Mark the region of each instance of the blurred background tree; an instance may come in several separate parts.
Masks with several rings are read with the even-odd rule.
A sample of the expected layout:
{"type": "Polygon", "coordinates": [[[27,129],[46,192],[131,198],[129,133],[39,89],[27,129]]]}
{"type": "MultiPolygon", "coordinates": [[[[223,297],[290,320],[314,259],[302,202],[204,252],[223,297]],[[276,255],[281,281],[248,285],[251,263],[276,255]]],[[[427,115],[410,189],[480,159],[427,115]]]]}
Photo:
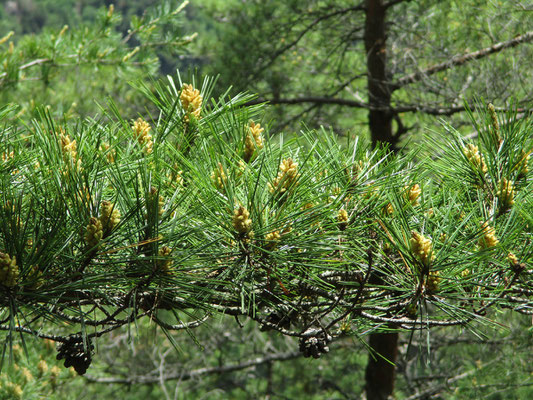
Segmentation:
{"type": "Polygon", "coordinates": [[[302,117],[310,127],[327,126],[342,134],[349,132],[370,134],[374,143],[379,140],[400,146],[411,138],[419,138],[424,130],[437,129],[439,117],[445,116],[457,126],[465,123],[463,101],[478,96],[492,102],[498,107],[505,107],[511,99],[515,99],[519,107],[530,108],[532,93],[530,72],[522,68],[532,57],[533,24],[531,3],[516,1],[444,1],[374,0],[356,1],[330,0],[292,1],[212,1],[195,2],[191,10],[194,17],[214,16],[205,33],[195,45],[200,47],[198,53],[204,55],[204,71],[219,75],[222,86],[233,85],[238,91],[247,90],[260,95],[260,99],[276,106],[272,108],[275,127],[296,130],[302,117]]]}
{"type": "Polygon", "coordinates": [[[130,85],[131,81],[146,80],[159,73],[163,60],[175,57],[185,52],[184,47],[193,40],[194,34],[184,35],[181,28],[182,20],[179,16],[187,2],[134,2],[122,2],[120,11],[110,2],[94,1],[36,2],[30,1],[4,1],[3,13],[5,22],[0,29],[0,98],[3,103],[15,102],[21,106],[17,117],[31,118],[36,116],[35,105],[49,105],[52,114],[65,118],[95,116],[99,110],[98,103],[103,104],[108,97],[112,97],[121,109],[133,116],[146,112],[142,98],[130,85]]]}

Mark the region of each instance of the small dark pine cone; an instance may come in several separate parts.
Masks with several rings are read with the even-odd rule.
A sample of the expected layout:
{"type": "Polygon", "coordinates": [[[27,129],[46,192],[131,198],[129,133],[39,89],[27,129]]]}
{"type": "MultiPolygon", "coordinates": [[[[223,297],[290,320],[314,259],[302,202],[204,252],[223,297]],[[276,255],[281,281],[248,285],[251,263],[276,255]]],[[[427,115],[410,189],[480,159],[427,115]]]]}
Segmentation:
{"type": "Polygon", "coordinates": [[[299,350],[303,353],[304,357],[308,357],[319,358],[323,354],[329,352],[329,347],[326,345],[332,340],[331,336],[327,335],[322,331],[310,329],[304,333],[307,336],[300,338],[299,343],[299,350]]]}
{"type": "Polygon", "coordinates": [[[58,346],[58,353],[56,357],[57,360],[65,359],[64,364],[66,368],[74,367],[75,371],[80,375],[84,375],[90,365],[92,360],[91,353],[94,347],[90,342],[90,339],[87,339],[87,351],[85,350],[82,338],[78,336],[76,337],[72,337],[67,341],[58,346]]]}

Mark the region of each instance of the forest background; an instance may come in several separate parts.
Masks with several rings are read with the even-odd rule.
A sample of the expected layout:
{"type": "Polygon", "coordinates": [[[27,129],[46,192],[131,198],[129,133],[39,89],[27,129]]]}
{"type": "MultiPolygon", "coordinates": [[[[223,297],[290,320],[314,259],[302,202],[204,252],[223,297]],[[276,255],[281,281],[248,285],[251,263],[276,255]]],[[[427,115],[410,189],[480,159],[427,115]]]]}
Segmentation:
{"type": "MultiPolygon", "coordinates": [[[[195,1],[173,15],[180,4],[155,1],[20,1],[3,1],[0,11],[4,67],[0,89],[1,102],[21,104],[15,118],[28,121],[38,114],[38,104],[49,105],[50,114],[66,120],[99,115],[108,96],[129,120],[151,117],[151,106],[129,82],[141,79],[150,84],[150,78],[194,70],[196,75],[218,76],[213,97],[224,94],[230,85],[232,95],[244,91],[259,94],[247,104],[271,103],[262,122],[272,134],[298,135],[303,123],[311,129],[323,126],[347,140],[355,136],[370,142],[385,141],[400,152],[429,135],[437,141],[444,131],[442,118],[464,135],[476,135],[465,111],[465,102],[473,109],[487,107],[479,99],[493,103],[497,111],[515,110],[520,118],[528,117],[532,102],[532,6],[526,2],[388,1],[379,3],[385,11],[380,19],[379,8],[370,27],[363,2],[333,1],[195,1]],[[69,57],[90,41],[107,41],[109,51],[86,53],[76,59],[69,57]],[[371,70],[379,80],[392,83],[386,90],[367,82],[371,70]],[[373,34],[382,48],[365,42],[371,28],[381,25],[373,34]],[[385,65],[378,65],[384,50],[387,54],[385,65]],[[371,125],[387,119],[384,129],[371,125]],[[373,65],[367,54],[377,52],[373,65]]],[[[296,340],[262,332],[254,325],[243,322],[242,328],[229,317],[219,319],[189,335],[180,333],[170,339],[148,323],[141,325],[131,341],[127,330],[98,342],[98,354],[86,377],[74,377],[59,368],[53,350],[36,341],[27,357],[19,344],[13,355],[20,369],[6,366],[2,378],[7,397],[14,386],[5,386],[9,376],[16,376],[27,398],[38,398],[45,393],[52,398],[106,398],[117,395],[129,398],[359,398],[365,387],[365,369],[369,357],[364,338],[348,337],[331,344],[331,352],[317,360],[302,359],[296,340]],[[152,379],[154,370],[162,372],[157,379],[152,379]]],[[[502,327],[487,326],[474,331],[445,328],[433,329],[430,334],[399,335],[396,392],[397,398],[526,398],[531,395],[533,373],[529,361],[532,338],[531,317],[503,312],[488,316],[502,327]]],[[[431,155],[435,148],[426,148],[421,153],[431,155]]]]}

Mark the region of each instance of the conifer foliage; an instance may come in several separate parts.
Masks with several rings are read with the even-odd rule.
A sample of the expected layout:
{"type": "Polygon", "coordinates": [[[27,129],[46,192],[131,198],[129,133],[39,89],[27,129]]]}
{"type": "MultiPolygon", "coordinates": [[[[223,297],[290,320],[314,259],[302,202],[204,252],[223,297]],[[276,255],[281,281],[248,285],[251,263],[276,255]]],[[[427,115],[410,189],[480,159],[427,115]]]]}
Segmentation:
{"type": "Polygon", "coordinates": [[[394,155],[385,148],[372,149],[357,139],[341,143],[334,133],[303,130],[292,138],[271,137],[261,117],[263,105],[245,106],[253,96],[211,98],[214,81],[208,78],[201,83],[190,77],[185,83],[179,75],[166,81],[137,87],[152,103],[158,114],[130,119],[123,117],[111,101],[103,118],[63,122],[52,118],[45,108],[29,125],[12,122],[16,107],[3,107],[0,176],[0,329],[7,333],[7,347],[17,333],[34,335],[58,343],[59,358],[82,374],[89,368],[97,338],[145,317],[153,321],[165,332],[193,329],[221,313],[253,319],[263,329],[298,338],[304,356],[320,357],[335,338],[392,329],[409,330],[451,325],[473,326],[486,322],[485,311],[494,306],[531,314],[533,202],[530,157],[533,147],[531,122],[513,114],[499,115],[488,105],[486,113],[471,116],[478,137],[466,141],[451,126],[443,126],[450,140],[440,145],[438,158],[422,160],[423,146],[406,155],[394,155]]]}

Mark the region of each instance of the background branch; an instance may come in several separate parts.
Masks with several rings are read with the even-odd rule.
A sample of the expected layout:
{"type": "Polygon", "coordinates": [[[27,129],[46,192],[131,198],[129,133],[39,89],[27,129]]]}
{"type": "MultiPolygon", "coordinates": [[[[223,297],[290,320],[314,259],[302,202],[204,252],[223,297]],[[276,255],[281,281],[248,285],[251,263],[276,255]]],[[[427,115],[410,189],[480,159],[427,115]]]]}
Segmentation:
{"type": "Polygon", "coordinates": [[[483,58],[506,49],[514,47],[522,43],[530,42],[533,38],[533,31],[528,32],[506,41],[500,42],[491,46],[477,51],[456,56],[444,62],[414,73],[405,76],[390,85],[390,89],[393,91],[412,83],[420,81],[433,74],[465,64],[471,61],[483,58]]]}
{"type": "Polygon", "coordinates": [[[214,367],[210,367],[202,368],[190,371],[184,371],[166,375],[161,378],[159,375],[149,376],[140,376],[128,378],[104,377],[97,377],[90,375],[85,375],[85,379],[89,382],[93,383],[110,384],[124,384],[128,385],[135,384],[158,384],[161,380],[165,381],[178,380],[182,381],[192,379],[204,375],[228,373],[278,361],[286,361],[304,356],[298,351],[255,358],[241,363],[214,367]]]}

